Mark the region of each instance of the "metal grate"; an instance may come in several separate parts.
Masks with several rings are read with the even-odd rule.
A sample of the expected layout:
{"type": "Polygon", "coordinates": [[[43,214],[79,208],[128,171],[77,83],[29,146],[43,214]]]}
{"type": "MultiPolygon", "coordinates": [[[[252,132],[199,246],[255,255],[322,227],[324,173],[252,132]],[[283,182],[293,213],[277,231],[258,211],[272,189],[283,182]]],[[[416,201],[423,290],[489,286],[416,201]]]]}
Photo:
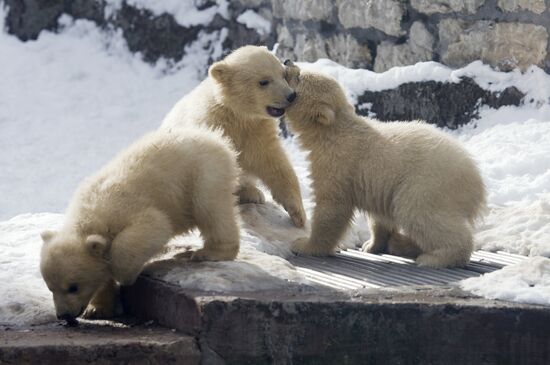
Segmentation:
{"type": "Polygon", "coordinates": [[[497,270],[505,266],[517,263],[527,257],[499,251],[495,253],[484,251],[475,251],[470,262],[465,268],[443,269],[434,269],[416,266],[413,260],[391,255],[375,255],[352,249],[338,253],[333,257],[322,257],[296,256],[290,259],[298,271],[302,273],[312,282],[337,289],[348,289],[375,288],[397,286],[426,285],[443,285],[497,270]]]}

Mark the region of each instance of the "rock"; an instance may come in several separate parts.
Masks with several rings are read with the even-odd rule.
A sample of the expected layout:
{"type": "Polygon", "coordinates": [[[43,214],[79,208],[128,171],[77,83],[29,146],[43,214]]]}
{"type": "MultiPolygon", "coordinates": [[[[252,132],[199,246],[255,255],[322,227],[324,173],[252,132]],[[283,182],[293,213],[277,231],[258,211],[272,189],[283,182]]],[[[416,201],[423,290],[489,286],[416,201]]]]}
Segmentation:
{"type": "Polygon", "coordinates": [[[550,311],[540,306],[495,301],[477,298],[454,287],[436,287],[426,286],[395,290],[383,289],[371,289],[348,292],[324,289],[311,289],[292,287],[272,291],[234,292],[222,293],[186,290],[161,280],[147,278],[142,275],[133,286],[122,288],[122,297],[128,311],[144,319],[153,319],[159,323],[193,334],[198,338],[204,364],[383,364],[506,364],[516,358],[520,364],[545,365],[550,355],[549,341],[550,311]]]}
{"type": "Polygon", "coordinates": [[[475,13],[485,2],[485,0],[411,0],[411,4],[414,9],[422,13],[428,14],[458,12],[465,12],[471,14],[475,13]]]}
{"type": "Polygon", "coordinates": [[[377,55],[374,67],[374,72],[383,72],[393,67],[414,64],[418,62],[432,60],[433,54],[433,46],[434,38],[431,34],[421,22],[417,21],[411,27],[407,43],[397,45],[391,42],[385,41],[380,44],[377,49],[377,55]]]}
{"type": "Polygon", "coordinates": [[[62,0],[6,0],[5,3],[9,10],[6,17],[6,26],[9,33],[17,35],[22,41],[32,40],[36,39],[41,31],[45,29],[52,30],[57,28],[57,21],[59,17],[66,9],[66,2],[62,0]]]}
{"type": "Polygon", "coordinates": [[[525,11],[529,11],[538,14],[540,14],[544,12],[546,8],[544,0],[498,0],[497,6],[504,11],[509,12],[525,11]]]}
{"type": "Polygon", "coordinates": [[[328,0],[302,0],[298,1],[292,0],[274,0],[272,3],[273,15],[278,18],[290,18],[304,21],[309,20],[318,20],[329,21],[332,13],[332,1],[328,0]]]}
{"type": "Polygon", "coordinates": [[[346,28],[366,28],[373,27],[389,35],[396,36],[404,34],[401,28],[400,23],[405,11],[403,2],[394,0],[378,1],[368,0],[370,1],[339,0],[337,4],[338,8],[338,18],[341,24],[346,28]]]}
{"type": "Polygon", "coordinates": [[[544,27],[537,25],[522,23],[496,23],[489,21],[482,21],[470,22],[453,19],[445,19],[440,22],[439,36],[441,44],[442,61],[452,67],[461,67],[475,60],[479,59],[486,63],[505,71],[518,67],[523,70],[534,64],[542,67],[547,54],[548,33],[544,27]]]}
{"type": "Polygon", "coordinates": [[[328,38],[324,38],[318,33],[312,32],[297,34],[294,40],[289,31],[280,26],[279,33],[277,55],[281,58],[288,58],[301,61],[313,62],[321,58],[328,58],[348,67],[355,68],[368,68],[372,67],[372,58],[370,48],[365,44],[361,44],[352,36],[348,34],[337,34],[328,38]]]}
{"type": "Polygon", "coordinates": [[[201,26],[184,27],[178,24],[173,17],[167,14],[163,14],[155,17],[152,13],[147,10],[132,7],[123,2],[120,11],[117,12],[113,22],[114,26],[121,29],[124,37],[127,41],[128,47],[132,52],[141,52],[145,61],[154,62],[163,57],[175,60],[180,60],[185,53],[184,46],[196,40],[201,29],[201,26]]]}
{"type": "Polygon", "coordinates": [[[81,321],[78,327],[65,328],[55,323],[24,328],[10,328],[0,327],[1,334],[0,347],[0,364],[39,364],[43,365],[72,364],[160,364],[201,364],[201,351],[195,338],[156,325],[140,323],[133,320],[129,323],[109,321],[81,321]]]}
{"type": "Polygon", "coordinates": [[[356,109],[358,113],[367,116],[374,112],[376,119],[385,121],[405,120],[409,121],[419,119],[438,126],[454,129],[477,118],[479,109],[483,104],[496,108],[507,105],[518,105],[522,102],[524,94],[514,87],[509,87],[500,93],[492,92],[483,89],[470,78],[465,77],[458,83],[444,83],[432,81],[409,83],[402,84],[398,88],[374,92],[368,91],[358,97],[358,103],[356,109]]]}

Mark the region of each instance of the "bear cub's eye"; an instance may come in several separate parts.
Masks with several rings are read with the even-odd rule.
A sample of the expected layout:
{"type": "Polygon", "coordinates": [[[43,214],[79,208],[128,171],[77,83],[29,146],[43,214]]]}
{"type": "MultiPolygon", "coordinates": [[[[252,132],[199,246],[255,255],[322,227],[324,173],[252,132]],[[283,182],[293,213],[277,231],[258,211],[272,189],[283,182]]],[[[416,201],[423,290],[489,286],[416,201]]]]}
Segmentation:
{"type": "Polygon", "coordinates": [[[269,80],[261,80],[260,82],[259,80],[259,85],[262,86],[267,86],[269,84],[269,80]]]}
{"type": "Polygon", "coordinates": [[[68,288],[67,292],[73,294],[77,292],[78,292],[78,285],[76,284],[71,284],[68,288]]]}

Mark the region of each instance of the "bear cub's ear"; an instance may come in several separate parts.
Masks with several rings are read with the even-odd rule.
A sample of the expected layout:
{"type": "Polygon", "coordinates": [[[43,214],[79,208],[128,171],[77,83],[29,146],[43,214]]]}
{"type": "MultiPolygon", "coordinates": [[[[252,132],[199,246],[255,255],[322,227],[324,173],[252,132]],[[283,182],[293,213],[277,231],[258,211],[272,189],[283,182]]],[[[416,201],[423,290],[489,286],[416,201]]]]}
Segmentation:
{"type": "Polygon", "coordinates": [[[48,230],[41,232],[41,234],[40,234],[44,244],[46,244],[52,240],[55,236],[57,233],[56,231],[48,230]]]}
{"type": "Polygon", "coordinates": [[[336,114],[335,116],[335,111],[327,105],[322,105],[317,112],[317,116],[316,120],[320,123],[327,126],[332,124],[335,120],[336,114]]]}
{"type": "Polygon", "coordinates": [[[297,84],[299,80],[300,72],[301,71],[299,67],[294,64],[291,60],[287,59],[283,63],[285,67],[285,78],[291,87],[296,87],[297,84]]]}
{"type": "Polygon", "coordinates": [[[100,235],[96,234],[92,234],[87,237],[85,242],[88,252],[92,255],[96,257],[100,257],[104,256],[108,249],[108,243],[106,238],[100,235]]]}
{"type": "Polygon", "coordinates": [[[210,67],[209,71],[209,75],[218,82],[223,84],[227,84],[230,80],[231,76],[231,68],[227,63],[223,61],[220,61],[215,63],[210,67]]]}

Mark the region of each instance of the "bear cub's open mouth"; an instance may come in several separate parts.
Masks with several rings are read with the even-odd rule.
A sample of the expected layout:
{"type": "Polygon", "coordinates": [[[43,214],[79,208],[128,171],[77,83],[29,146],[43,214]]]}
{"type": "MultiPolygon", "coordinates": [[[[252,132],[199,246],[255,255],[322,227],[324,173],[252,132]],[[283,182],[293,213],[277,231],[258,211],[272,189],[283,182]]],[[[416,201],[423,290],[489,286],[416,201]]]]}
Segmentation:
{"type": "Polygon", "coordinates": [[[266,109],[268,114],[273,117],[277,118],[283,116],[285,112],[285,109],[283,108],[277,108],[269,106],[266,109]]]}

